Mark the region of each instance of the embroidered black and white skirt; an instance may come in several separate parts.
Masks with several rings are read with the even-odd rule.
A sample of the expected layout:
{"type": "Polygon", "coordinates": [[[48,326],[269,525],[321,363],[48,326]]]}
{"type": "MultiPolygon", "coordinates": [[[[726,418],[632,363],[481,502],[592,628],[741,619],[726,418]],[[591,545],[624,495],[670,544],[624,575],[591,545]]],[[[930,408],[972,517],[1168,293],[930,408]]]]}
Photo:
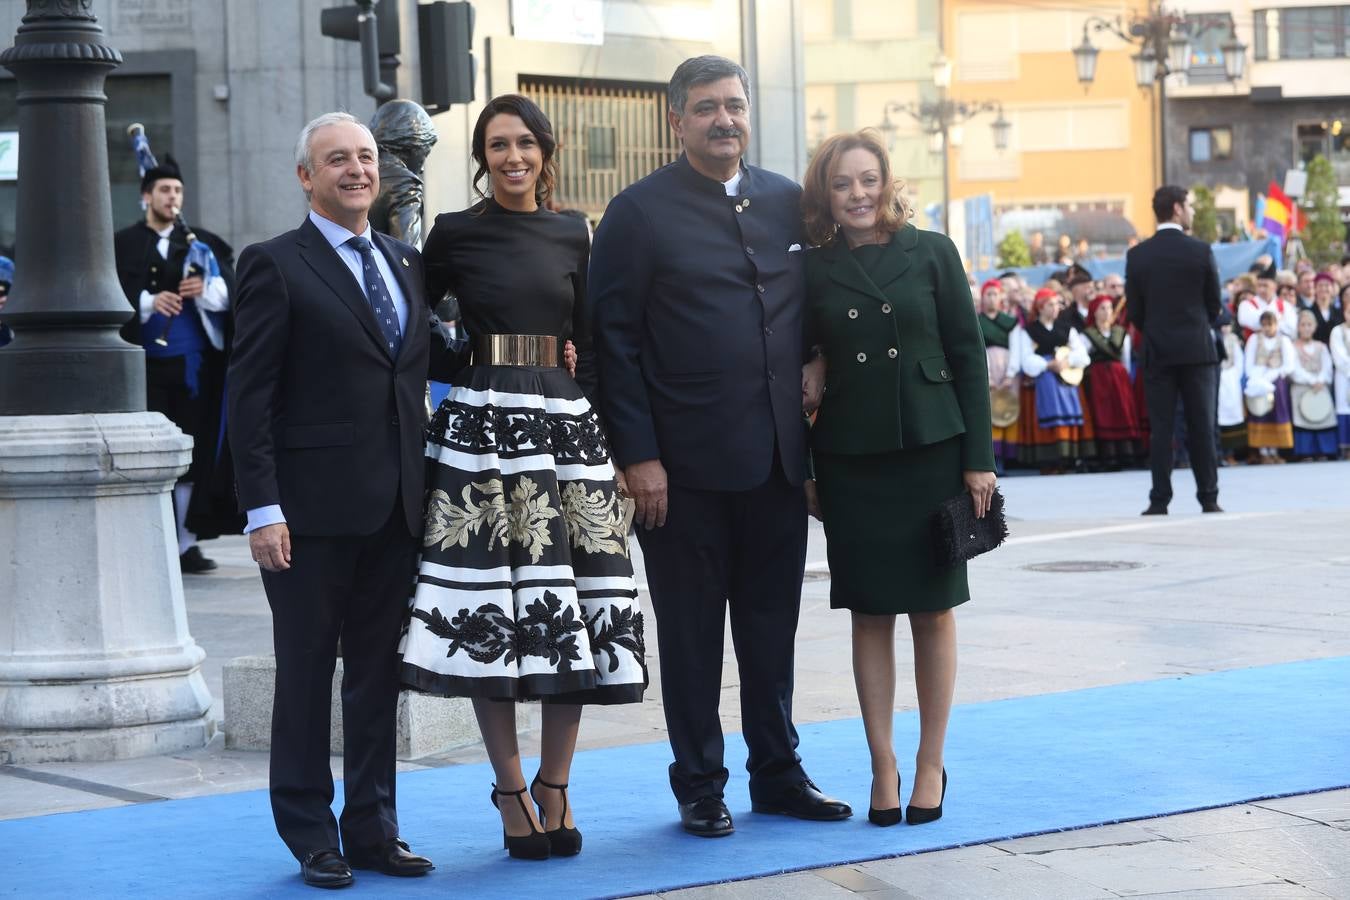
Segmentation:
{"type": "Polygon", "coordinates": [[[628,548],[625,520],[603,431],[584,394],[564,368],[474,366],[462,374],[434,415],[428,431],[425,530],[408,624],[400,647],[402,681],[410,688],[435,694],[570,703],[620,703],[640,701],[647,683],[642,619],[628,548]]]}

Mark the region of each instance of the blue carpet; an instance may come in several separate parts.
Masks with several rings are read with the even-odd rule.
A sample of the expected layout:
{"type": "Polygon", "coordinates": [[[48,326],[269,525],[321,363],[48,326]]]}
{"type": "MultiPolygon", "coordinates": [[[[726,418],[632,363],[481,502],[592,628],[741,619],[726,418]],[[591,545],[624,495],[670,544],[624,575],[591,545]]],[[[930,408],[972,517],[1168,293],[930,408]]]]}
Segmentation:
{"type": "MultiPolygon", "coordinates": [[[[1082,827],[1345,786],[1350,776],[1350,657],[1294,663],[963,706],[954,710],[947,755],[950,778],[945,819],[927,826],[878,829],[865,822],[870,773],[859,719],[804,725],[801,750],[811,775],[823,788],[854,803],[856,818],[842,823],[809,823],[749,813],[744,774],[734,775],[726,795],[738,827],[735,836],[716,840],[696,839],[681,832],[664,776],[670,753],[664,742],[579,753],[571,779],[586,847],[579,857],[542,863],[508,860],[500,847],[500,822],[488,803],[490,773],[483,764],[414,772],[399,778],[400,811],[404,837],[439,864],[428,878],[403,881],[365,872],[344,896],[518,898],[524,896],[597,897],[636,894],[1082,827]]],[[[0,822],[0,894],[23,896],[131,896],[146,898],[317,896],[297,879],[297,867],[274,835],[266,792],[257,791],[0,822]]],[[[912,758],[918,717],[907,713],[896,717],[899,758],[912,758]]],[[[743,746],[733,738],[728,763],[738,766],[743,746]]]]}

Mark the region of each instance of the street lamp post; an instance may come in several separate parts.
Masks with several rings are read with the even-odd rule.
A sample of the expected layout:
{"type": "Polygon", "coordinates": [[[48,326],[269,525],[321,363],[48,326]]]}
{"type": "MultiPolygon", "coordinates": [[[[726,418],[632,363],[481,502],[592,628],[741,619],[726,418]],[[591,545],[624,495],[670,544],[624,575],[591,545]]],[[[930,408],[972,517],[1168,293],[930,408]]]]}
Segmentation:
{"type": "MultiPolygon", "coordinates": [[[[1077,79],[1087,88],[1095,79],[1098,50],[1091,42],[1089,33],[1108,32],[1140,49],[1132,57],[1136,85],[1142,89],[1156,87],[1158,115],[1158,166],[1160,183],[1167,181],[1166,156],[1166,77],[1174,73],[1185,73],[1189,66],[1191,40],[1206,31],[1220,26],[1217,21],[1207,21],[1193,28],[1184,12],[1168,11],[1158,2],[1151,0],[1147,15],[1132,14],[1128,22],[1119,16],[1109,19],[1093,16],[1084,21],[1082,42],[1073,49],[1077,79]]],[[[1239,42],[1230,26],[1229,38],[1221,46],[1226,76],[1231,83],[1239,80],[1244,72],[1246,46],[1239,42]]]]}
{"type": "Polygon", "coordinates": [[[949,146],[959,146],[964,123],[982,114],[993,113],[997,115],[991,126],[995,148],[1001,151],[1007,147],[1012,124],[1005,118],[1001,102],[992,100],[974,101],[952,100],[947,95],[952,73],[951,63],[940,53],[932,63],[933,82],[937,90],[937,99],[932,102],[901,103],[892,101],[885,104],[880,129],[886,134],[888,142],[892,144],[897,127],[890,119],[891,112],[902,113],[917,121],[929,137],[931,153],[942,155],[942,226],[945,233],[948,226],[948,210],[950,199],[950,182],[947,150],[949,146]]]}

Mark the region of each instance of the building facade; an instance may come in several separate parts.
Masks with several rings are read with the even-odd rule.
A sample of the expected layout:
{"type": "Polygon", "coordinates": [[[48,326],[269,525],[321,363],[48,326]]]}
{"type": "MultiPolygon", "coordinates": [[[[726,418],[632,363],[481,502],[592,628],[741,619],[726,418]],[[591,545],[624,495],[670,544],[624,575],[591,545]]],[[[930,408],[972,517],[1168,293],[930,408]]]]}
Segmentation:
{"type": "MultiPolygon", "coordinates": [[[[468,139],[483,102],[495,94],[524,91],[540,99],[555,117],[564,176],[560,201],[599,215],[611,195],[678,153],[664,124],[663,90],[676,65],[689,56],[713,52],[739,60],[751,71],[753,127],[750,161],[798,178],[806,165],[799,0],[473,0],[476,100],[434,116],[440,138],[426,166],[428,215],[462,208],[474,200],[468,139]]],[[[140,217],[137,169],[124,131],[131,122],[142,122],[156,154],[173,153],[188,181],[184,216],[241,247],[299,224],[307,206],[295,178],[294,141],[304,122],[323,112],[341,108],[368,120],[376,106],[363,92],[357,44],[321,35],[320,12],[352,4],[343,0],[92,0],[108,44],[122,51],[125,61],[107,80],[107,119],[114,213],[118,227],[140,217]]],[[[416,0],[380,0],[399,9],[401,46],[397,82],[398,96],[420,99],[416,0]]],[[[14,183],[0,178],[0,246],[13,246],[15,232],[14,183]]],[[[0,137],[17,128],[14,79],[0,70],[0,137]]],[[[16,0],[0,2],[0,43],[11,43],[26,7],[16,0]]]]}
{"type": "Polygon", "coordinates": [[[1208,26],[1192,43],[1191,68],[1186,76],[1169,78],[1167,111],[1168,175],[1172,181],[1186,186],[1203,185],[1216,189],[1221,232],[1238,231],[1252,213],[1256,193],[1266,193],[1269,183],[1297,185],[1297,177],[1286,182],[1286,175],[1300,170],[1319,153],[1330,159],[1339,181],[1343,219],[1350,221],[1350,4],[1343,2],[1244,0],[1234,3],[1217,0],[1192,0],[1186,7],[1194,27],[1208,26]],[[1232,32],[1248,49],[1244,78],[1231,84],[1223,75],[1222,43],[1232,32]]]}
{"type": "Polygon", "coordinates": [[[1039,231],[1052,249],[1062,234],[1075,243],[1086,238],[1094,255],[1119,253],[1133,233],[1148,235],[1154,226],[1149,199],[1160,178],[1153,148],[1157,145],[1156,107],[1151,94],[1136,87],[1130,57],[1135,48],[1103,31],[1091,37],[1100,51],[1095,82],[1087,89],[1077,81],[1072,48],[1080,42],[1088,17],[1115,18],[1146,7],[1143,0],[1116,2],[1070,2],[1033,6],[973,0],[948,0],[944,3],[943,46],[953,66],[950,96],[957,101],[998,103],[1010,125],[1007,148],[996,148],[989,113],[969,121],[946,149],[952,201],[988,193],[991,197],[998,238],[1013,228],[1029,236],[1039,231]]]}
{"type": "Polygon", "coordinates": [[[939,52],[938,37],[940,0],[802,0],[805,55],[805,121],[808,149],[813,149],[830,134],[870,127],[879,128],[889,143],[894,170],[905,182],[908,201],[918,211],[942,200],[941,158],[930,149],[929,140],[918,122],[895,107],[934,99],[931,64],[939,52]]]}

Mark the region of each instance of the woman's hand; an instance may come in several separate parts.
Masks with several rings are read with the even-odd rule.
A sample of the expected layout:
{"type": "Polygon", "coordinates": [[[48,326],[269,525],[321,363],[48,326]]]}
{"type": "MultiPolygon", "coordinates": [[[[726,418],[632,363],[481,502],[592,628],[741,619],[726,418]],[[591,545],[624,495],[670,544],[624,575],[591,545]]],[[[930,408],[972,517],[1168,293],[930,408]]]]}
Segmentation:
{"type": "Polygon", "coordinates": [[[816,482],[814,479],[807,479],[803,484],[807,508],[809,515],[819,521],[823,521],[820,508],[816,482]]]}
{"type": "Polygon", "coordinates": [[[802,366],[802,380],[803,412],[808,415],[814,413],[819,407],[823,397],[826,368],[826,360],[822,357],[818,357],[802,366]]]}
{"type": "Polygon", "coordinates": [[[575,378],[577,362],[577,354],[575,346],[571,340],[566,340],[564,350],[564,363],[570,375],[575,378]]]}
{"type": "Polygon", "coordinates": [[[963,476],[966,488],[973,498],[977,518],[983,518],[990,508],[992,498],[997,482],[996,473],[987,471],[965,470],[963,476]]]}

